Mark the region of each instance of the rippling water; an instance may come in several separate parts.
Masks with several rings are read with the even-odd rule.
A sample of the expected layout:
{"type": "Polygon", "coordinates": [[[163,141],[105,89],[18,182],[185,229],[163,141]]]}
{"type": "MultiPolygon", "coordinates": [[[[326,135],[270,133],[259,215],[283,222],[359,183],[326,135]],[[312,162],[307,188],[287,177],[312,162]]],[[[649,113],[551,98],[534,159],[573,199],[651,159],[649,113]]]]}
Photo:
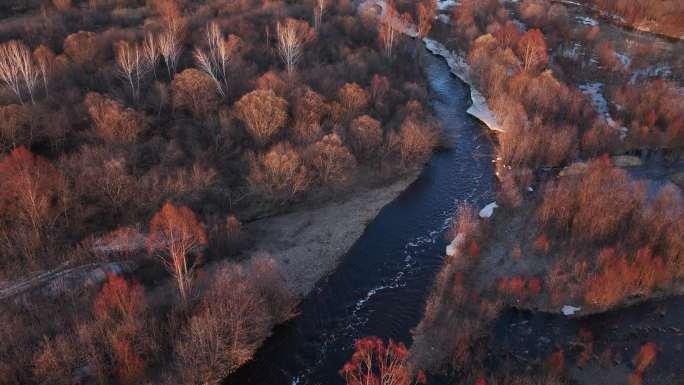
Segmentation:
{"type": "Polygon", "coordinates": [[[425,299],[436,271],[440,268],[446,244],[445,234],[459,202],[468,201],[479,207],[494,200],[493,183],[492,147],[488,132],[466,112],[470,102],[469,88],[451,75],[444,61],[423,51],[420,57],[431,91],[431,104],[446,133],[454,142],[453,148],[435,153],[417,181],[390,204],[369,224],[365,232],[349,251],[334,274],[317,286],[300,307],[302,313],[289,323],[278,328],[252,361],[226,380],[227,384],[299,385],[343,383],[337,372],[351,355],[355,339],[369,334],[410,343],[410,331],[421,318],[425,299]]]}

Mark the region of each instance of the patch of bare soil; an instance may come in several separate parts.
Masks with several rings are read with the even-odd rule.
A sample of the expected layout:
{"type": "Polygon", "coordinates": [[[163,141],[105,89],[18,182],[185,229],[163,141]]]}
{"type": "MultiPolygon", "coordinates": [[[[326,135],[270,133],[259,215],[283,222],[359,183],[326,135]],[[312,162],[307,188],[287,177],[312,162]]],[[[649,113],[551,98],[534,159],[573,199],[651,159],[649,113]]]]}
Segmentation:
{"type": "Polygon", "coordinates": [[[420,171],[416,171],[386,187],[365,190],[355,193],[345,200],[331,203],[321,207],[303,209],[290,213],[258,220],[246,225],[246,232],[259,241],[250,250],[251,254],[265,253],[270,254],[278,263],[281,271],[289,287],[296,295],[304,296],[312,290],[316,283],[334,270],[347,251],[363,233],[367,225],[380,211],[386,205],[392,201],[418,177],[420,171]]]}

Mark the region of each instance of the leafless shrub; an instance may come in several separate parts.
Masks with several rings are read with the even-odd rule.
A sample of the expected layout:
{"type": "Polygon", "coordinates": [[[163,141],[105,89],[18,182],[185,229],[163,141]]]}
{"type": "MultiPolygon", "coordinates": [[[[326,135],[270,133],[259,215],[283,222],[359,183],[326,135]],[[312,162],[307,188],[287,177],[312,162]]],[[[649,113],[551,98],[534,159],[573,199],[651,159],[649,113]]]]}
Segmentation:
{"type": "Polygon", "coordinates": [[[343,143],[339,136],[333,133],[325,136],[320,140],[309,147],[305,155],[306,162],[310,165],[310,169],[314,172],[321,185],[326,186],[340,186],[349,183],[352,176],[353,171],[356,166],[356,160],[343,143]]]}
{"type": "Polygon", "coordinates": [[[120,103],[106,96],[91,92],[84,98],[84,104],[95,126],[95,130],[99,136],[108,143],[129,143],[135,141],[137,136],[144,126],[144,120],[142,115],[134,110],[125,107],[120,103]]]}
{"type": "Polygon", "coordinates": [[[338,92],[338,99],[344,109],[345,115],[347,119],[351,119],[364,112],[368,105],[369,99],[368,92],[356,83],[346,83],[338,92]]]}
{"type": "Polygon", "coordinates": [[[287,119],[287,102],[283,99],[279,97],[271,90],[257,90],[249,93],[242,97],[235,105],[236,115],[245,125],[249,133],[256,142],[261,145],[267,144],[278,132],[283,126],[287,119]]]}
{"type": "Polygon", "coordinates": [[[377,156],[377,150],[381,147],[383,138],[383,131],[380,122],[367,115],[363,115],[353,120],[349,128],[349,141],[354,152],[357,158],[362,159],[370,159],[377,156]]]}
{"type": "Polygon", "coordinates": [[[191,68],[185,70],[173,79],[171,84],[172,98],[172,104],[175,109],[183,109],[189,111],[196,117],[205,117],[217,111],[219,102],[216,90],[215,84],[211,78],[205,73],[195,69],[191,68]]]}
{"type": "Polygon", "coordinates": [[[247,179],[253,192],[276,203],[291,201],[309,188],[310,184],[309,172],[306,168],[299,154],[288,143],[280,143],[275,145],[264,154],[256,156],[250,156],[250,172],[247,179]]]}
{"type": "Polygon", "coordinates": [[[81,31],[67,36],[63,44],[64,53],[76,63],[90,70],[95,69],[103,60],[103,52],[102,45],[96,33],[85,31],[81,31]]]}

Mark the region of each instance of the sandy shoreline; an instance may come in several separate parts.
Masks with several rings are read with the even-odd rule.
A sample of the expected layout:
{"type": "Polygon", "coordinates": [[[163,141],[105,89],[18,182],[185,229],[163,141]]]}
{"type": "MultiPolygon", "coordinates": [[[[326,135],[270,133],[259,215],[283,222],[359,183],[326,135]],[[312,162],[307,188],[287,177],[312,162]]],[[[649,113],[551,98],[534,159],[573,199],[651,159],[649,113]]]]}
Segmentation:
{"type": "Polygon", "coordinates": [[[290,213],[258,220],[245,225],[247,233],[260,241],[248,252],[252,254],[267,253],[276,260],[287,284],[294,294],[301,297],[305,296],[315,287],[316,283],[330,274],[335,270],[344,255],[364,232],[368,223],[376,217],[382,208],[399,196],[420,174],[422,168],[387,186],[355,192],[345,200],[331,203],[321,207],[300,210],[290,213]]]}

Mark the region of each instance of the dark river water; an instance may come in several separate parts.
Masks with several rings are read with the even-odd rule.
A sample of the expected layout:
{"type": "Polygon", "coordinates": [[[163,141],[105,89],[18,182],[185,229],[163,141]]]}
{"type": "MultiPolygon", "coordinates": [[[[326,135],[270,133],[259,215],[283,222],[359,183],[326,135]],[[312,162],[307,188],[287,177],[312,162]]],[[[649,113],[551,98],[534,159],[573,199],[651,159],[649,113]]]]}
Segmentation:
{"type": "MultiPolygon", "coordinates": [[[[451,149],[435,153],[415,183],[381,211],[346,255],[338,268],[330,277],[319,284],[300,306],[300,316],[277,328],[252,361],[224,381],[230,385],[323,385],[344,384],[337,372],[351,356],[355,339],[370,335],[401,341],[410,346],[412,330],[421,318],[425,300],[435,275],[440,268],[447,241],[445,235],[455,214],[458,203],[466,201],[480,207],[495,200],[494,187],[495,179],[492,160],[492,141],[485,127],[465,113],[470,103],[469,87],[451,75],[445,61],[421,49],[420,58],[431,92],[431,105],[446,134],[455,143],[451,149]]],[[[573,355],[573,345],[580,330],[587,329],[594,333],[596,354],[610,347],[615,361],[630,370],[630,360],[643,343],[657,341],[659,353],[654,369],[662,384],[684,384],[684,321],[684,297],[645,304],[580,320],[569,319],[564,316],[505,310],[494,325],[490,348],[491,354],[517,358],[518,367],[542,360],[559,347],[565,349],[570,360],[573,355]]],[[[429,383],[446,384],[450,379],[432,377],[429,383]]],[[[497,366],[495,357],[490,366],[497,366]]]]}

